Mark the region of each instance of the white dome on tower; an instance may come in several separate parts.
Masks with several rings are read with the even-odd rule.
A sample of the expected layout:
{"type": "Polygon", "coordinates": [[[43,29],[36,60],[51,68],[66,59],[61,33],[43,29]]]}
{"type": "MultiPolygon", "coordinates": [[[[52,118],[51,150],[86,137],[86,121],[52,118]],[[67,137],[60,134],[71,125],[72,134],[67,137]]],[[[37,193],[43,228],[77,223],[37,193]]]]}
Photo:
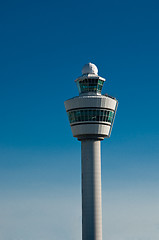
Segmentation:
{"type": "Polygon", "coordinates": [[[92,63],[87,63],[89,64],[85,64],[82,69],[82,73],[83,75],[86,74],[93,74],[98,75],[98,69],[96,65],[92,63]]]}

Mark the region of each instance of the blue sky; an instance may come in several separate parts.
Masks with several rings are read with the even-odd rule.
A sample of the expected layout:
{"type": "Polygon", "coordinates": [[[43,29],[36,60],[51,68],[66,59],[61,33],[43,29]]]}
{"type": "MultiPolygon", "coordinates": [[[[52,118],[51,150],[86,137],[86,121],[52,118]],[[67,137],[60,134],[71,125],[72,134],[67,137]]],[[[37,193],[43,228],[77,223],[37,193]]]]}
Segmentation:
{"type": "Polygon", "coordinates": [[[103,233],[104,239],[115,240],[159,240],[159,209],[158,205],[159,199],[158,187],[159,183],[159,138],[159,116],[158,105],[159,73],[158,69],[159,53],[159,18],[158,14],[159,6],[158,1],[124,1],[106,1],[102,0],[96,1],[16,1],[4,1],[0,3],[0,109],[1,113],[0,124],[0,238],[4,240],[63,240],[81,239],[80,149],[80,142],[73,138],[64,107],[64,100],[79,95],[74,80],[81,75],[81,69],[86,62],[93,62],[99,67],[99,75],[107,79],[102,91],[116,97],[120,101],[111,137],[102,142],[102,177],[103,199],[103,233]]]}

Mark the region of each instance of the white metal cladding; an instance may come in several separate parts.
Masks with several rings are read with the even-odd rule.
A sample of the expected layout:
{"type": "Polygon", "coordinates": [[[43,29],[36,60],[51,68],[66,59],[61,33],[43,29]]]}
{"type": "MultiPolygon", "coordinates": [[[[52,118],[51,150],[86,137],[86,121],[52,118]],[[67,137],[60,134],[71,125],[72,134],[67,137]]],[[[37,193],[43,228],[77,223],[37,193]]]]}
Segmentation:
{"type": "Polygon", "coordinates": [[[65,104],[66,111],[67,111],[75,109],[90,108],[88,107],[98,108],[102,108],[106,109],[115,110],[117,102],[117,100],[112,98],[108,96],[100,95],[95,95],[93,96],[83,96],[75,97],[66,101],[65,101],[64,105],[65,104]]]}
{"type": "Polygon", "coordinates": [[[94,124],[89,124],[85,123],[87,124],[83,124],[75,125],[71,126],[72,133],[74,137],[79,137],[83,135],[100,135],[104,137],[110,136],[109,135],[110,127],[112,126],[96,123],[98,124],[92,123],[94,124]]]}

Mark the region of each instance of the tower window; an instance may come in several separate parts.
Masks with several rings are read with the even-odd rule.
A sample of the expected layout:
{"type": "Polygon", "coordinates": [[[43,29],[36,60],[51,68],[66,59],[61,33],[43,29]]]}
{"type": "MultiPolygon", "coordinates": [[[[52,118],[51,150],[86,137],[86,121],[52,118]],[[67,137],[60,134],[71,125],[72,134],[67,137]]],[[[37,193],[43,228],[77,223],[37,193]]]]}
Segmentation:
{"type": "Polygon", "coordinates": [[[79,110],[70,111],[68,112],[68,116],[70,123],[71,124],[77,122],[90,122],[94,121],[101,122],[107,122],[112,123],[114,115],[114,112],[112,111],[107,110],[91,109],[81,109],[79,110]]]}
{"type": "Polygon", "coordinates": [[[77,86],[80,94],[81,93],[94,92],[101,93],[101,92],[103,85],[104,81],[97,79],[91,79],[87,78],[89,79],[85,79],[83,80],[77,81],[77,86]]]}

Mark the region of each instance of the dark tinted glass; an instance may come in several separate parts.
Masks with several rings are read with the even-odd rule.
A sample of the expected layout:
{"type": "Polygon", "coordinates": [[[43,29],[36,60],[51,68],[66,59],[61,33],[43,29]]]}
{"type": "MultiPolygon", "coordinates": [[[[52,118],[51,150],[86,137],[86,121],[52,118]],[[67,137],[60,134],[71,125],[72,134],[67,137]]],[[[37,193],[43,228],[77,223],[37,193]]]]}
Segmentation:
{"type": "Polygon", "coordinates": [[[70,123],[78,122],[91,121],[105,122],[109,122],[111,123],[113,121],[114,113],[113,111],[104,110],[94,109],[80,109],[82,110],[77,110],[68,112],[68,116],[70,123]]]}
{"type": "Polygon", "coordinates": [[[101,92],[103,85],[104,82],[102,80],[96,79],[85,79],[77,82],[77,88],[78,86],[79,93],[94,92],[96,92],[101,93],[101,92]]]}

